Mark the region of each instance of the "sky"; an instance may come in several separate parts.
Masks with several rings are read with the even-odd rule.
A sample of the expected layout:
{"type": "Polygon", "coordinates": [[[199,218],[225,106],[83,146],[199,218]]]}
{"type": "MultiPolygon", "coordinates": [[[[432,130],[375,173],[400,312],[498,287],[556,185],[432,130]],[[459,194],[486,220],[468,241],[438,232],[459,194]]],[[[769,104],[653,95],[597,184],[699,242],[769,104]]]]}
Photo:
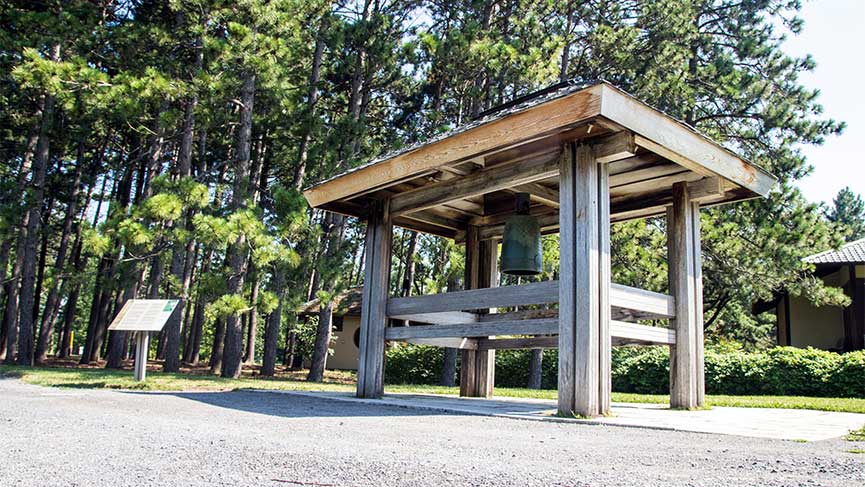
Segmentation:
{"type": "Polygon", "coordinates": [[[799,187],[810,201],[831,203],[833,197],[846,186],[865,198],[865,111],[865,0],[812,0],[803,2],[800,14],[805,23],[802,32],[796,36],[789,34],[783,48],[788,54],[798,56],[811,54],[818,66],[812,73],[804,73],[799,77],[804,85],[822,91],[818,101],[824,106],[824,116],[848,123],[841,136],[828,137],[822,146],[806,146],[802,148],[814,170],[809,176],[799,181],[799,187]]]}

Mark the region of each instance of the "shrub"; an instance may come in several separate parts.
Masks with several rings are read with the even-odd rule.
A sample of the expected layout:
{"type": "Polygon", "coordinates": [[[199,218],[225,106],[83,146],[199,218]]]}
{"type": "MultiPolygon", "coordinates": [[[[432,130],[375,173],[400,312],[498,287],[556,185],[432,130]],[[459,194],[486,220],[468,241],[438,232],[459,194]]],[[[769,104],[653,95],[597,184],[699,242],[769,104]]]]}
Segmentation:
{"type": "MultiPolygon", "coordinates": [[[[721,347],[708,347],[705,354],[705,371],[706,393],[711,394],[744,395],[793,395],[824,397],[854,397],[865,398],[865,350],[841,354],[809,348],[778,347],[763,351],[745,351],[728,345],[721,347]]],[[[614,348],[612,355],[612,378],[614,391],[648,394],[666,394],[669,390],[669,348],[661,346],[614,348]]],[[[390,348],[387,353],[386,378],[387,383],[407,383],[438,384],[443,358],[441,348],[408,345],[390,348]]],[[[496,385],[503,387],[525,387],[528,381],[530,350],[505,350],[496,353],[496,385]]],[[[541,387],[554,390],[557,382],[557,350],[544,350],[541,387]]]]}

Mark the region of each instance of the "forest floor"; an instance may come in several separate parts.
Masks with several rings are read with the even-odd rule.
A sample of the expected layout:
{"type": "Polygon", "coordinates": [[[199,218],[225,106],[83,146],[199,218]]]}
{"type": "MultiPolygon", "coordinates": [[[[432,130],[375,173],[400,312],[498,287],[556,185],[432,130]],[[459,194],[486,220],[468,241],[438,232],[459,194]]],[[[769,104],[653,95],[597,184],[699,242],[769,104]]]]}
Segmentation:
{"type": "MultiPolygon", "coordinates": [[[[146,382],[136,382],[131,373],[132,363],[126,364],[126,370],[109,370],[101,368],[104,364],[81,366],[74,360],[51,360],[43,367],[23,367],[0,365],[0,376],[16,377],[27,383],[52,387],[164,391],[219,391],[257,389],[342,392],[355,390],[355,373],[347,371],[327,371],[323,383],[311,383],[306,381],[307,370],[290,370],[279,366],[275,377],[260,376],[258,367],[244,367],[244,375],[238,379],[227,379],[211,375],[207,367],[185,367],[177,374],[160,373],[161,363],[157,361],[149,363],[146,382]]],[[[842,412],[865,413],[865,398],[836,398],[793,396],[753,396],[707,395],[708,406],[807,409],[842,412]]],[[[459,388],[427,385],[388,384],[385,392],[457,395],[459,388]]],[[[556,399],[557,391],[496,387],[495,396],[521,398],[556,399]]],[[[664,404],[669,402],[668,395],[637,394],[614,392],[611,399],[615,402],[664,404]]]]}
{"type": "Polygon", "coordinates": [[[45,388],[6,378],[0,380],[0,484],[21,487],[49,485],[138,486],[182,485],[187,486],[369,486],[392,485],[433,486],[465,485],[546,486],[653,486],[676,485],[707,486],[865,485],[864,442],[839,439],[802,443],[789,441],[673,431],[531,421],[441,413],[373,404],[353,404],[316,397],[249,391],[191,391],[181,392],[45,388]]]}

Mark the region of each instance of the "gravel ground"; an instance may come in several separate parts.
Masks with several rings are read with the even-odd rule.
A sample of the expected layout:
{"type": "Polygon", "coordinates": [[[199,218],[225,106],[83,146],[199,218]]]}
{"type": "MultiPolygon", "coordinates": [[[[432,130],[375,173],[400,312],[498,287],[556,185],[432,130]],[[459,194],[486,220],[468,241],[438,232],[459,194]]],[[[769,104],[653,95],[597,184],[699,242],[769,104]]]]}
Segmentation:
{"type": "Polygon", "coordinates": [[[100,390],[51,389],[0,379],[0,486],[218,486],[265,486],[322,485],[355,486],[403,485],[432,486],[461,485],[652,486],[683,485],[706,486],[748,485],[865,486],[865,455],[846,452],[865,445],[838,440],[804,443],[618,427],[537,422],[495,418],[439,414],[392,407],[363,405],[264,392],[226,392],[146,393],[100,390]]]}

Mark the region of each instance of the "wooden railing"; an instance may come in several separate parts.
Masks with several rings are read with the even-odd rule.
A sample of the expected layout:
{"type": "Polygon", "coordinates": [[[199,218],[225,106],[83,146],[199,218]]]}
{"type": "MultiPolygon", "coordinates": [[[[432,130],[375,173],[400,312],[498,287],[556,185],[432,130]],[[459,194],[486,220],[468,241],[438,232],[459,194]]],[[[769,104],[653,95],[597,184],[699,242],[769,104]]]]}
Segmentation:
{"type": "MultiPolygon", "coordinates": [[[[558,331],[558,317],[555,309],[521,311],[497,314],[480,314],[465,310],[498,308],[556,303],[558,299],[558,281],[544,281],[517,286],[507,286],[412,297],[396,297],[388,299],[387,314],[391,318],[431,324],[427,326],[418,326],[387,328],[385,335],[386,339],[450,346],[460,343],[459,348],[481,349],[550,347],[554,341],[550,337],[493,339],[487,337],[510,335],[556,335],[558,331]]],[[[613,319],[610,323],[610,332],[614,343],[650,343],[675,344],[675,332],[669,328],[654,327],[623,321],[625,319],[666,319],[675,317],[675,301],[668,295],[612,283],[610,291],[610,300],[613,319]]]]}

